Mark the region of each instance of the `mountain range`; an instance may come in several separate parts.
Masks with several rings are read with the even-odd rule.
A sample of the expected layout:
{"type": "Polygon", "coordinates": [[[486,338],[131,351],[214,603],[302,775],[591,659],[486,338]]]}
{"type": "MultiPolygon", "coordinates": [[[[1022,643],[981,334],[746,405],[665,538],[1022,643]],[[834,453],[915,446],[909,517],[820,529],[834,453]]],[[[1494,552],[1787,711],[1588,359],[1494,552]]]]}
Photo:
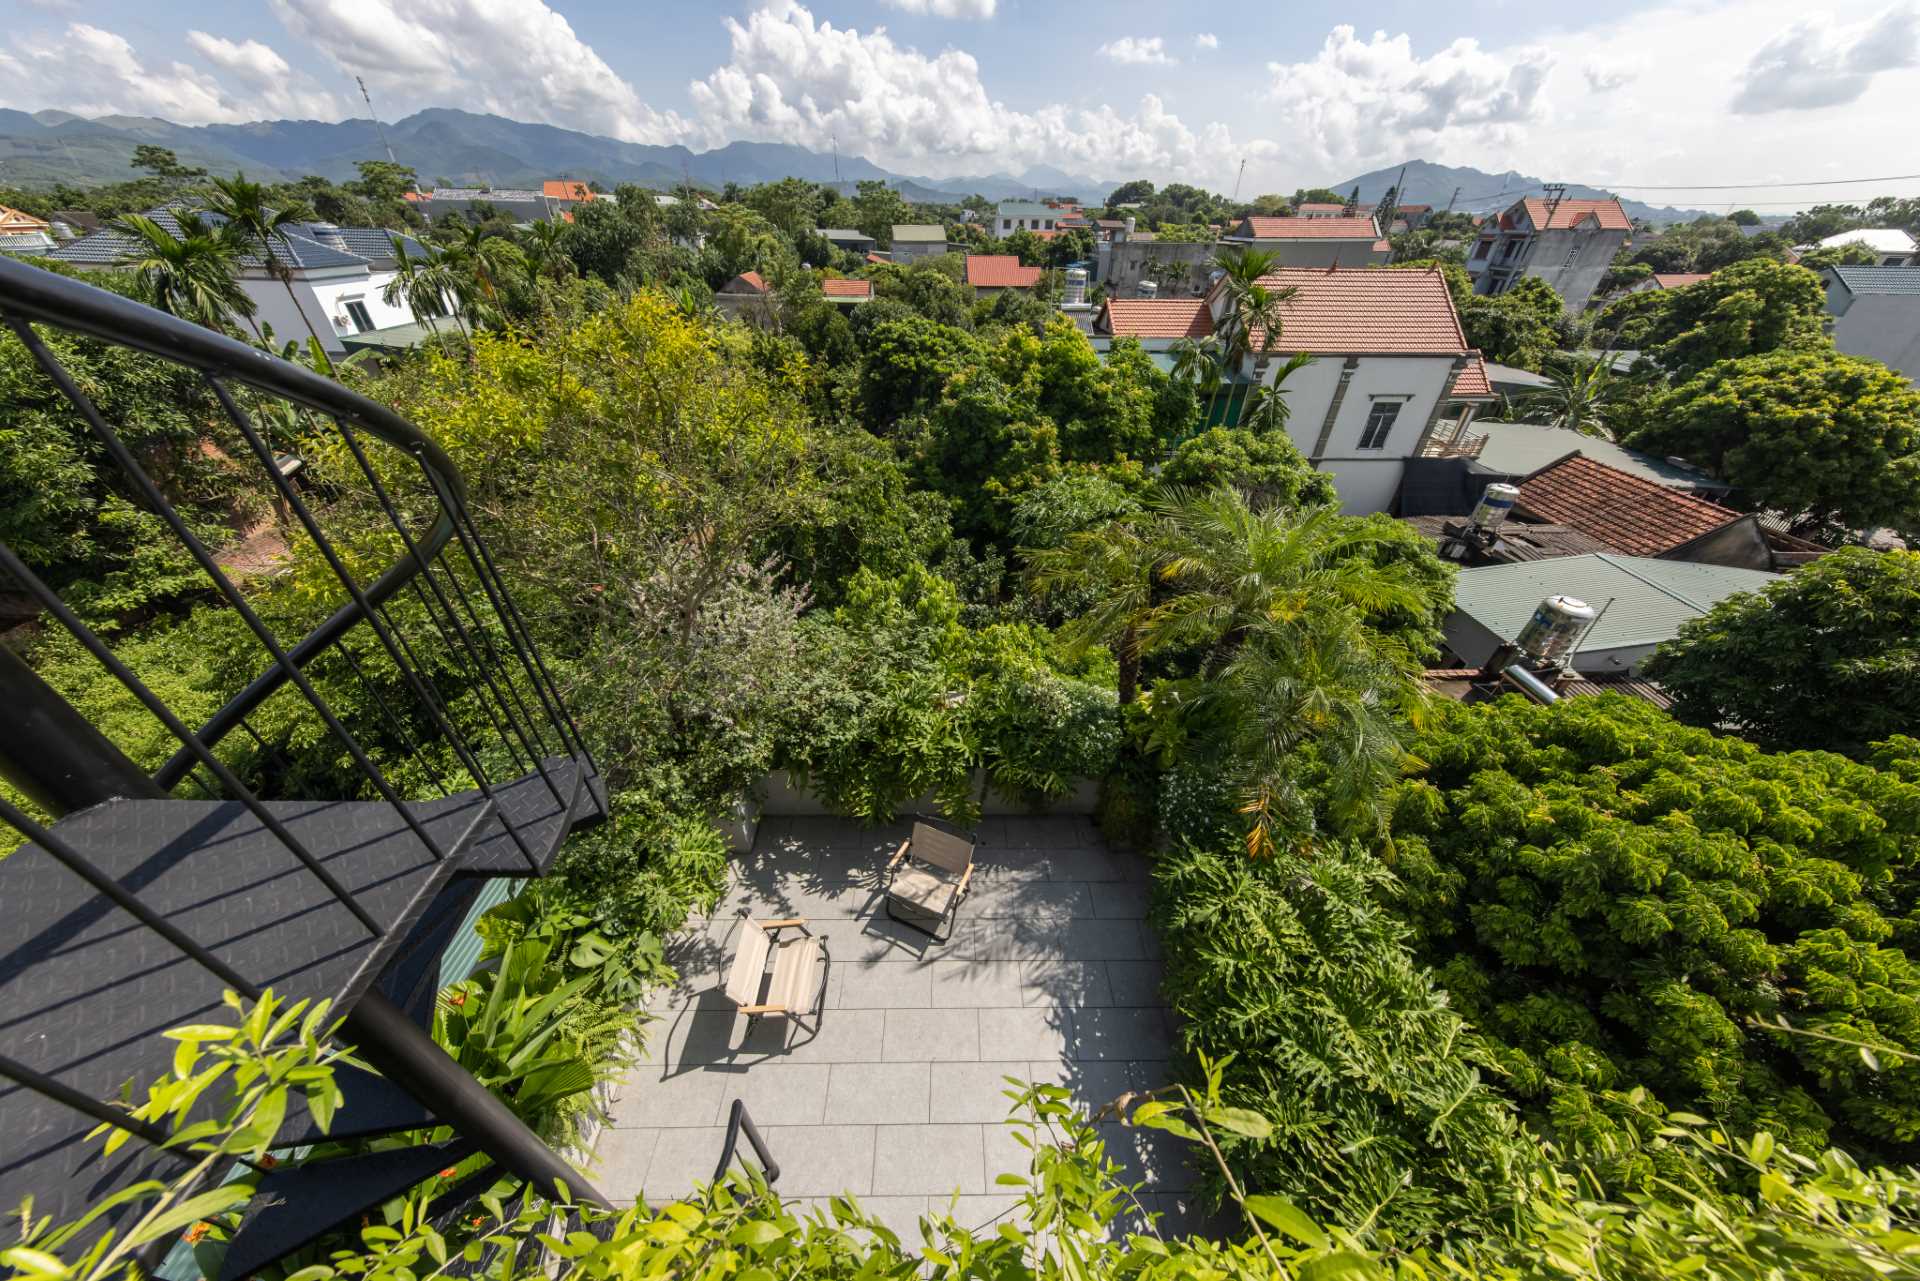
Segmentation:
{"type": "MultiPolygon", "coordinates": [[[[1436,210],[1451,207],[1460,212],[1485,213],[1503,210],[1522,197],[1542,194],[1545,180],[1512,170],[1496,174],[1470,167],[1452,167],[1422,160],[1412,160],[1326,185],[1343,194],[1359,188],[1361,202],[1377,202],[1405,171],[1404,187],[1398,203],[1432,205],[1436,210]]],[[[1622,197],[1621,205],[1630,217],[1663,223],[1713,216],[1709,211],[1660,207],[1622,197]]],[[[1565,195],[1570,198],[1603,198],[1618,193],[1567,181],[1565,195]]]]}
{"type": "Polygon", "coordinates": [[[710,151],[623,142],[567,129],[445,108],[428,108],[382,128],[366,118],[332,122],[281,120],[243,124],[186,126],[151,117],[113,116],[86,118],[63,112],[0,110],[0,186],[45,187],[61,182],[82,186],[139,177],[129,164],[135,145],[146,143],[172,148],[182,163],[225,174],[242,169],[258,180],[282,181],[313,173],[336,181],[355,177],[355,161],[383,157],[389,145],[398,162],[416,169],[423,186],[537,187],[546,178],[597,180],[610,187],[626,181],[665,190],[688,180],[714,188],[731,181],[746,185],[792,176],[851,187],[860,180],[885,180],[911,201],[957,203],[972,194],[994,199],[1061,194],[1099,202],[1115,186],[1041,165],[1019,174],[998,173],[938,180],[892,173],[859,156],[838,156],[784,143],[734,142],[710,151]]]}
{"type": "MultiPolygon", "coordinates": [[[[424,186],[530,187],[552,177],[666,189],[688,180],[704,186],[747,185],[792,176],[851,189],[859,180],[884,180],[912,203],[962,203],[976,194],[991,200],[1061,195],[1097,203],[1118,185],[1042,165],[1014,174],[1003,172],[941,179],[895,174],[862,157],[822,153],[789,143],[735,142],[703,153],[673,146],[628,143],[573,130],[446,108],[428,108],[383,127],[366,118],[332,122],[284,120],[191,126],[145,116],[80,117],[67,112],[0,110],[0,186],[94,185],[138,176],[129,163],[136,145],[147,143],[171,148],[182,163],[225,174],[242,169],[257,179],[280,182],[312,173],[338,181],[355,177],[355,162],[387,154],[416,170],[424,186]]],[[[1403,201],[1484,213],[1541,190],[1542,180],[1513,171],[1499,174],[1414,160],[1406,162],[1403,201]]],[[[1402,171],[1399,164],[1327,185],[1345,194],[1358,186],[1362,200],[1377,201],[1402,171]]],[[[1700,216],[1702,211],[1669,209],[1623,199],[1629,214],[1663,222],[1700,216]]],[[[1568,196],[1585,197],[1609,194],[1597,188],[1568,183],[1568,196]]]]}

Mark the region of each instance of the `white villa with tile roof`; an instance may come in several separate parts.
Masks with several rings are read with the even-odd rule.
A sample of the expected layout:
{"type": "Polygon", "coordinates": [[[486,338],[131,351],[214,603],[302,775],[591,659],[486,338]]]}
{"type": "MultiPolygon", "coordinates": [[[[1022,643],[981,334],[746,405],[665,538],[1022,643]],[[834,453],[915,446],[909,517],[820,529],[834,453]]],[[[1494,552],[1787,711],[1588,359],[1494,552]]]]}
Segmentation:
{"type": "MultiPolygon", "coordinates": [[[[1248,355],[1231,377],[1237,389],[1274,381],[1280,367],[1295,353],[1312,355],[1313,363],[1293,373],[1284,384],[1292,411],[1287,432],[1314,468],[1332,473],[1346,513],[1385,512],[1393,507],[1408,458],[1418,456],[1431,440],[1463,431],[1478,407],[1494,400],[1480,353],[1468,347],[1444,277],[1436,271],[1409,271],[1283,268],[1262,279],[1268,287],[1296,291],[1282,307],[1285,322],[1273,352],[1263,360],[1248,355]]],[[[1227,316],[1226,292],[1219,282],[1199,299],[1108,300],[1095,323],[1096,336],[1135,338],[1162,352],[1173,340],[1217,334],[1227,316]]],[[[1244,390],[1228,394],[1230,405],[1244,397],[1244,390]]],[[[1251,346],[1257,351],[1263,339],[1256,330],[1251,346]]]]}
{"type": "MultiPolygon", "coordinates": [[[[357,346],[406,346],[426,336],[405,301],[386,302],[383,292],[396,275],[397,246],[404,245],[410,257],[425,257],[425,247],[406,234],[375,228],[353,228],[318,222],[291,223],[273,244],[273,256],[286,272],[284,279],[270,270],[257,250],[241,255],[238,282],[257,307],[255,322],[271,328],[276,344],[295,339],[305,344],[310,327],[331,355],[338,356],[357,346]]],[[[134,238],[110,226],[59,246],[46,256],[80,267],[108,267],[127,261],[138,251],[134,238]]],[[[175,237],[182,233],[177,209],[159,206],[145,214],[175,237]]],[[[219,216],[204,212],[201,219],[211,226],[220,223],[219,216]]],[[[449,299],[446,315],[454,311],[449,299]]]]}

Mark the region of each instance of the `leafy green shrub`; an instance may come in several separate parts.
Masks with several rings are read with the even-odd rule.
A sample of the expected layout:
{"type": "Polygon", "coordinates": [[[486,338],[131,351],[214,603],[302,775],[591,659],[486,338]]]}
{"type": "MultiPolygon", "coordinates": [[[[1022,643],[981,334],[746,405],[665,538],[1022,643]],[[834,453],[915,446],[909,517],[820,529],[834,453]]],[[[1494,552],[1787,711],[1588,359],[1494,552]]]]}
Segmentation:
{"type": "Polygon", "coordinates": [[[1646,703],[1610,695],[1540,707],[1516,698],[1449,710],[1412,749],[1425,766],[1398,789],[1392,829],[1403,886],[1392,897],[1413,923],[1419,946],[1464,1014],[1494,1043],[1506,1089],[1538,1107],[1585,1109],[1590,1098],[1644,1084],[1669,1106],[1709,1112],[1733,1127],[1775,1129],[1801,1147],[1822,1147],[1831,1128],[1867,1144],[1905,1144],[1920,1136],[1920,1069],[1904,1059],[1878,1073],[1848,1044],[1759,1030],[1756,1022],[1784,1015],[1806,1030],[1878,1046],[1920,1048],[1920,972],[1902,948],[1914,942],[1912,869],[1920,855],[1920,791],[1911,744],[1891,747],[1874,768],[1828,754],[1767,755],[1748,743],[1685,727],[1646,703]]]}
{"type": "Polygon", "coordinates": [[[1165,464],[1160,475],[1163,484],[1206,490],[1230,485],[1244,492],[1252,504],[1294,507],[1325,505],[1337,502],[1338,497],[1331,475],[1314,470],[1286,435],[1278,433],[1258,434],[1250,430],[1215,427],[1181,442],[1165,464]]]}
{"type": "Polygon", "coordinates": [[[617,793],[611,798],[612,816],[600,827],[571,836],[556,866],[575,905],[615,938],[638,936],[668,937],[682,928],[690,911],[709,911],[726,889],[727,854],[724,836],[699,811],[689,815],[663,813],[638,793],[617,793]]]}
{"type": "Polygon", "coordinates": [[[1179,1045],[1187,1056],[1232,1054],[1221,1092],[1225,1103],[1257,1112],[1272,1121],[1272,1136],[1228,1145],[1228,1159],[1248,1193],[1280,1192],[1316,1215],[1402,1247],[1485,1235],[1513,1225],[1539,1179],[1542,1159],[1505,1100],[1480,1079],[1494,1064],[1434,981],[1411,957],[1406,929],[1376,901],[1392,880],[1378,861],[1349,846],[1328,846],[1314,855],[1252,860],[1232,842],[1209,848],[1178,845],[1155,866],[1152,919],[1167,953],[1166,992],[1180,1024],[1179,1045]]]}

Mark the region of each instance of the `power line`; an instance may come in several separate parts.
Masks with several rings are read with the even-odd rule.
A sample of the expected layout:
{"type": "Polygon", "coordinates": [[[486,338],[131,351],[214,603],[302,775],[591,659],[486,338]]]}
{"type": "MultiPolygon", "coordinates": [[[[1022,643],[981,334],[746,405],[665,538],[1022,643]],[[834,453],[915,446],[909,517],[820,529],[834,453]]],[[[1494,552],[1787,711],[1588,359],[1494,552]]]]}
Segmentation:
{"type": "Polygon", "coordinates": [[[1698,184],[1687,186],[1625,183],[1609,183],[1604,185],[1610,188],[1627,188],[1637,190],[1663,190],[1676,191],[1699,190],[1739,190],[1850,185],[1916,180],[1920,180],[1920,173],[1879,177],[1733,184],[1698,184]]]}

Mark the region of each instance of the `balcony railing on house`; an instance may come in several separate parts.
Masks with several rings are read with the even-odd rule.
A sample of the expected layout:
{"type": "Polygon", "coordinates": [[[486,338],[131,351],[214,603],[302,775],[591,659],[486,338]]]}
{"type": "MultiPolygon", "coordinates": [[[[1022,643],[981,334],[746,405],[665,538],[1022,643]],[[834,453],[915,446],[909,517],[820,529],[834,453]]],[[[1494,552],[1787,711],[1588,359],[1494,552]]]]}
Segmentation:
{"type": "MultiPolygon", "coordinates": [[[[279,1167],[264,1176],[221,1275],[245,1277],[435,1172],[480,1153],[474,1192],[504,1174],[597,1200],[590,1186],[431,1040],[439,958],[488,878],[544,875],[570,832],[606,817],[604,785],[528,625],[471,516],[461,475],[441,447],[397,414],[320,374],[77,281],[0,257],[0,319],[59,393],[126,498],[155,513],[204,578],[205,598],[232,612],[258,651],[257,674],[204,722],[191,726],[14,550],[0,544],[0,581],[40,610],[38,627],[63,630],[179,744],[151,771],[135,764],[9,648],[0,645],[0,772],[27,804],[0,795],[0,817],[27,841],[0,864],[0,1209],[10,1214],[30,1195],[35,1215],[66,1222],[137,1179],[178,1176],[186,1158],[115,1103],[124,1082],[139,1088],[169,1070],[168,1028],[216,1018],[224,990],[334,1000],[348,1042],[378,1073],[348,1070],[334,1140],[452,1127],[452,1138],[279,1167]],[[209,521],[185,516],[47,341],[53,331],[130,350],[200,380],[212,420],[280,512],[285,537],[330,586],[329,613],[297,639],[281,637],[205,536],[209,521]],[[259,725],[266,708],[287,737],[298,727],[307,759],[321,740],[338,756],[330,785],[288,765],[286,739],[259,725]],[[305,486],[289,460],[302,448],[327,454],[332,472],[305,486]],[[110,1162],[85,1135],[102,1123],[134,1134],[110,1162]],[[350,509],[365,518],[331,537],[325,526],[350,509]],[[363,692],[344,709],[325,690],[363,692]],[[378,573],[354,571],[384,548],[378,573]]],[[[309,1117],[292,1116],[283,1134],[296,1145],[321,1136],[309,1117]]]]}

